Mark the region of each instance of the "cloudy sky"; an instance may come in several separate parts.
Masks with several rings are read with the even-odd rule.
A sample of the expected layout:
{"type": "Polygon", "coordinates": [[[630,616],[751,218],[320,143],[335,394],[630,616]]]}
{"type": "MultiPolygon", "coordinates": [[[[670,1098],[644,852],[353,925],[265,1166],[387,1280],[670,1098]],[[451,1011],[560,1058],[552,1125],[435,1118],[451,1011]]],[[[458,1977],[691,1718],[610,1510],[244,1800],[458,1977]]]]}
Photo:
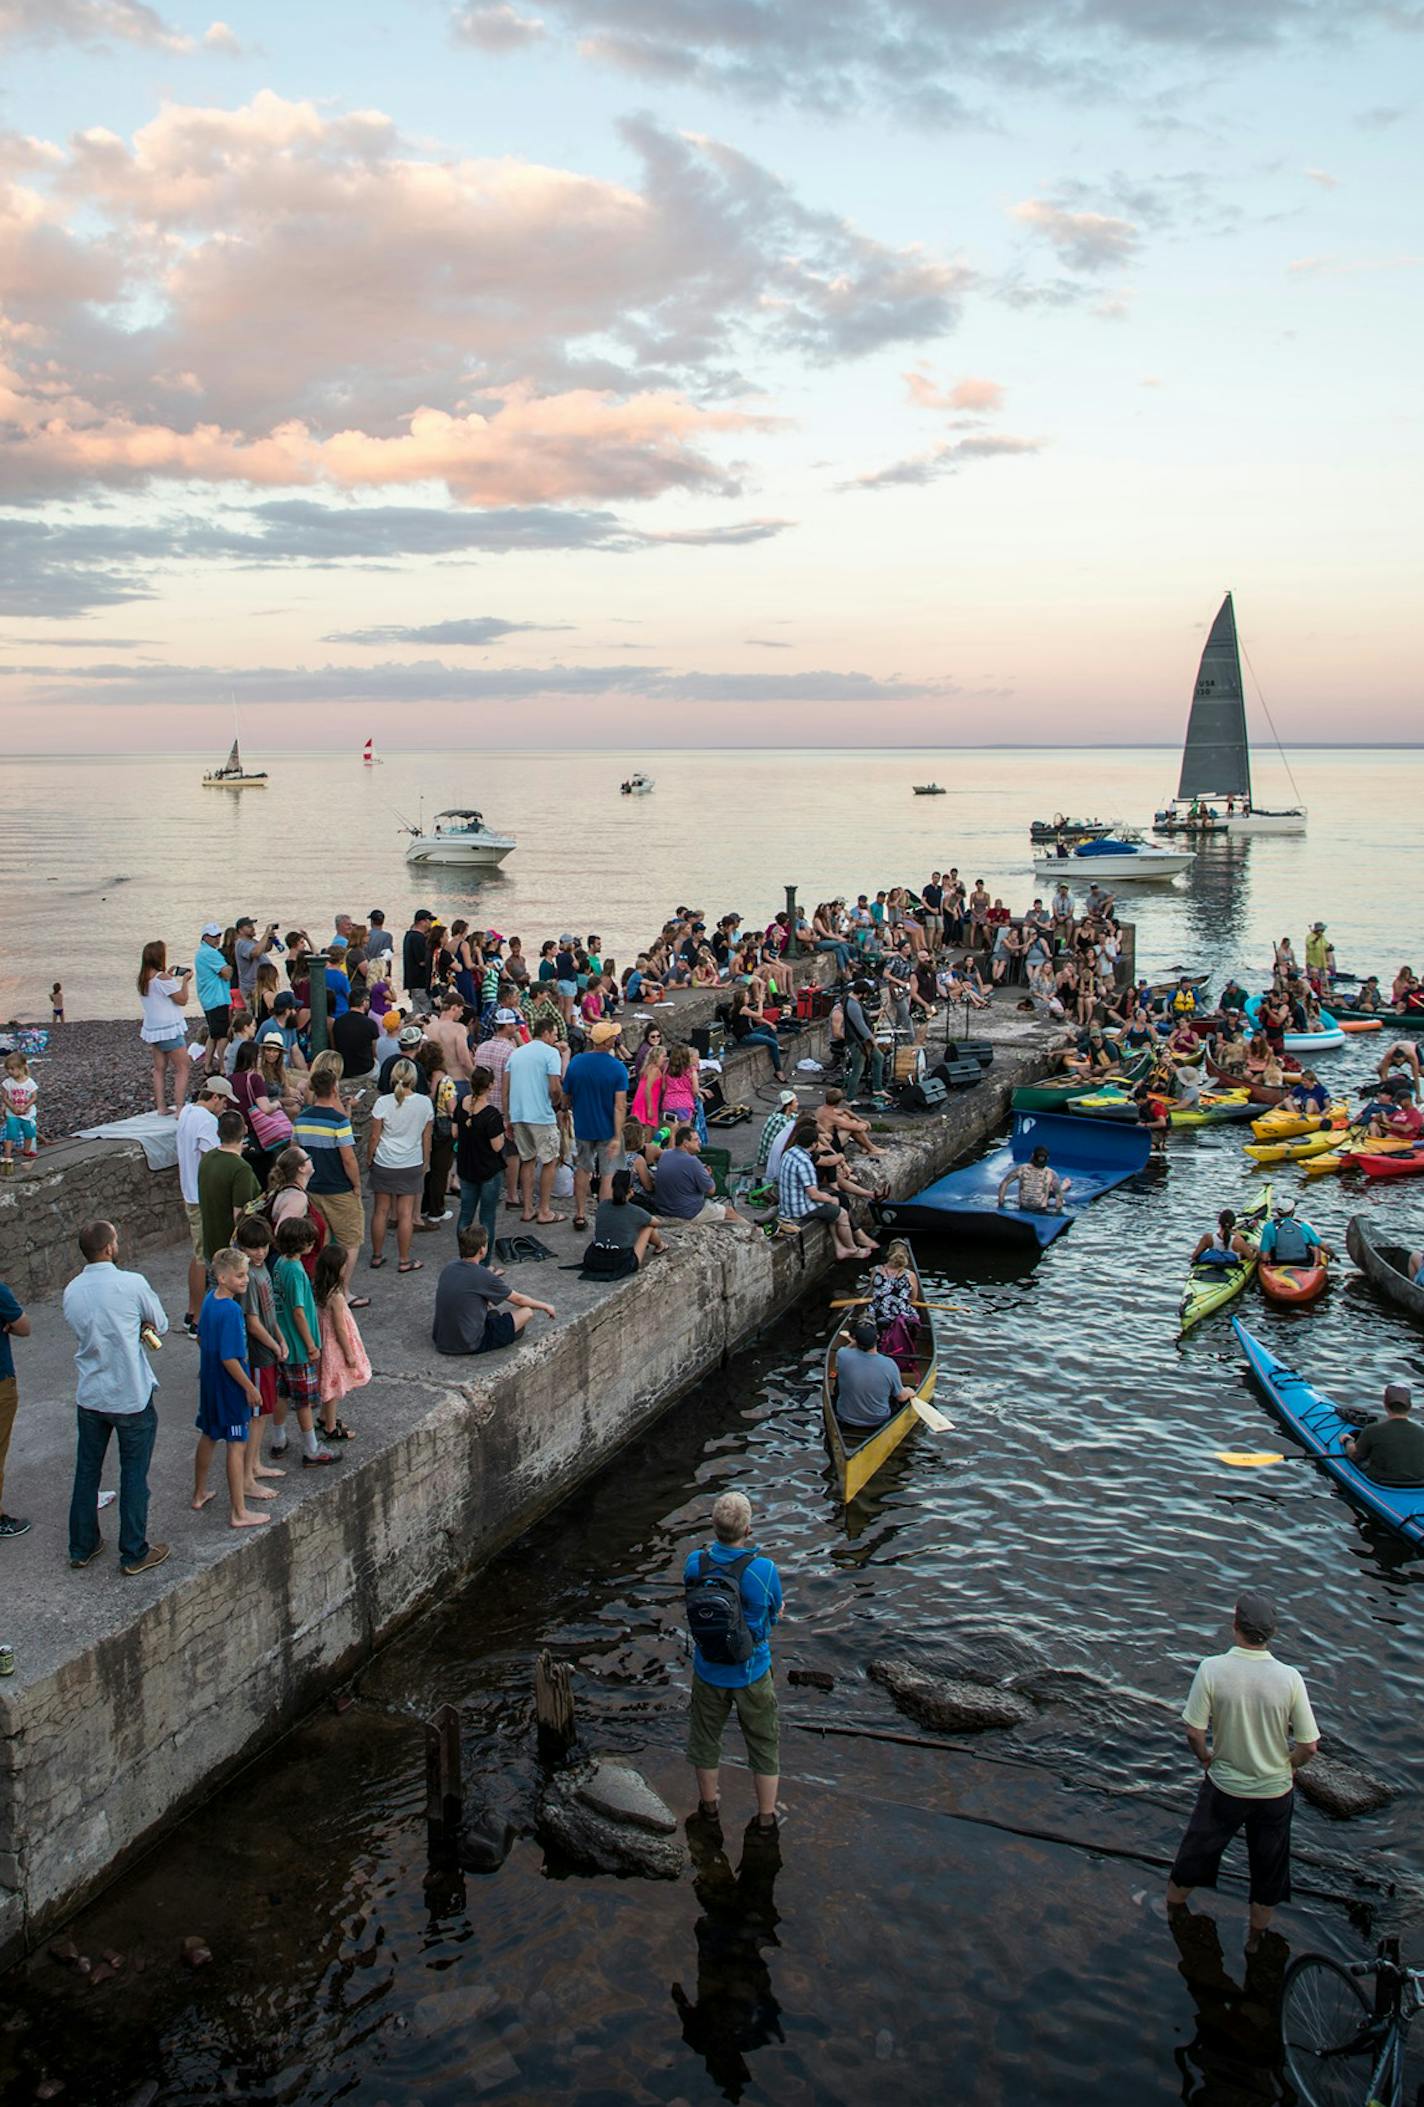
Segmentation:
{"type": "Polygon", "coordinates": [[[1413,0],[307,0],[207,0],[0,0],[0,725],[7,750],[199,747],[221,735],[235,693],[251,746],[436,746],[969,743],[1178,737],[1205,627],[1229,585],[1260,685],[1288,737],[1418,737],[1423,9],[1413,0]]]}

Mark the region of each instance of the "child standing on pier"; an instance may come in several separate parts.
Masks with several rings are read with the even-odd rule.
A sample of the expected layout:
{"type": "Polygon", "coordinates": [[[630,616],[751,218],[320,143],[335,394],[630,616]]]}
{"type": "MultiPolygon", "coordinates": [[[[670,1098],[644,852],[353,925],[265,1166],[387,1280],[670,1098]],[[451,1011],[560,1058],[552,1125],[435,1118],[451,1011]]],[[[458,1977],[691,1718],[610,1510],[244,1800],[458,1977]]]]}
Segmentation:
{"type": "Polygon", "coordinates": [[[347,1253],[342,1244],[329,1242],[316,1261],[313,1288],[320,1324],[320,1364],[319,1391],[322,1419],[322,1439],[327,1442],[351,1440],[354,1434],[337,1414],[340,1400],[370,1383],[372,1367],[344,1290],[344,1276],[347,1253]]]}
{"type": "Polygon", "coordinates": [[[250,1420],[261,1409],[261,1393],[251,1377],[243,1299],[248,1283],[248,1260],[243,1252],[225,1246],[211,1257],[214,1286],[205,1297],[198,1321],[200,1398],[196,1423],[199,1433],[195,1462],[193,1508],[200,1511],[214,1495],[206,1483],[213,1453],[219,1441],[226,1446],[225,1470],[230,1506],[230,1527],[260,1526],[268,1515],[249,1511],[245,1502],[250,1495],[269,1501],[276,1495],[264,1488],[248,1488],[246,1467],[250,1420]]]}
{"type": "Polygon", "coordinates": [[[278,1375],[277,1433],[268,1452],[275,1458],[284,1454],[288,1443],[285,1423],[288,1403],[295,1410],[302,1441],[302,1467],[335,1464],[338,1455],[317,1441],[314,1413],[320,1402],[320,1328],[317,1307],[303,1261],[317,1241],[313,1223],[306,1215],[291,1215],[277,1226],[275,1242],[278,1256],[271,1269],[279,1331],[288,1351],[278,1375]]]}
{"type": "Polygon", "coordinates": [[[29,1073],[26,1057],[18,1052],[6,1056],[0,1082],[0,1109],[3,1113],[3,1174],[12,1174],[14,1147],[19,1144],[24,1162],[34,1162],[37,1157],[37,1105],[38,1087],[29,1073]]]}

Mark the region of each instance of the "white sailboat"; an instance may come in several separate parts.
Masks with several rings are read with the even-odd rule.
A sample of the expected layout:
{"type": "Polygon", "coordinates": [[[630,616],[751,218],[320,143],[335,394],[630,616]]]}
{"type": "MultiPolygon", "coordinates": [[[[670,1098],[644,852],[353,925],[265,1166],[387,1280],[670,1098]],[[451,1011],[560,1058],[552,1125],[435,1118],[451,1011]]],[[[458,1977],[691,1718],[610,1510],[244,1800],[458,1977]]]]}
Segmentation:
{"type": "Polygon", "coordinates": [[[650,794],[654,788],[654,780],[641,771],[636,771],[620,785],[621,794],[627,796],[642,796],[650,794]]]}
{"type": "Polygon", "coordinates": [[[266,771],[254,771],[246,768],[241,759],[238,739],[235,735],[227,760],[217,768],[205,774],[202,780],[204,787],[218,787],[226,789],[242,789],[267,786],[268,778],[266,771]]]}
{"type": "Polygon", "coordinates": [[[1253,799],[1250,754],[1239,646],[1232,595],[1228,591],[1215,618],[1201,658],[1190,713],[1176,799],[1154,818],[1154,831],[1192,836],[1219,833],[1235,836],[1263,834],[1303,834],[1307,828],[1307,810],[1303,804],[1274,809],[1260,808],[1253,799]]]}

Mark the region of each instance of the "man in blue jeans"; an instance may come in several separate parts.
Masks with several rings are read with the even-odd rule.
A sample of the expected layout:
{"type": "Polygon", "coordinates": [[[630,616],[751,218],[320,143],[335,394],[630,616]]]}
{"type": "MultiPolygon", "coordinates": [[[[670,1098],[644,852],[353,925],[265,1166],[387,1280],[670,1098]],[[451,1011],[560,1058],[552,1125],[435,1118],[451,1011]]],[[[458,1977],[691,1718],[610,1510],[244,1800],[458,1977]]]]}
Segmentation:
{"type": "Polygon", "coordinates": [[[77,1570],[91,1564],[103,1547],[98,1521],[99,1483],[111,1436],[117,1437],[120,1464],[119,1547],[121,1571],[128,1576],[145,1572],[167,1560],[170,1546],[148,1541],[148,1470],[158,1427],[153,1395],[158,1385],[147,1355],[145,1332],[160,1337],[168,1331],[168,1320],[157,1294],[142,1275],[117,1268],[119,1235],[113,1223],[98,1220],[85,1226],[77,1239],[86,1267],[64,1290],[63,1313],[76,1338],[78,1448],[69,1524],[70,1565],[77,1570]]]}

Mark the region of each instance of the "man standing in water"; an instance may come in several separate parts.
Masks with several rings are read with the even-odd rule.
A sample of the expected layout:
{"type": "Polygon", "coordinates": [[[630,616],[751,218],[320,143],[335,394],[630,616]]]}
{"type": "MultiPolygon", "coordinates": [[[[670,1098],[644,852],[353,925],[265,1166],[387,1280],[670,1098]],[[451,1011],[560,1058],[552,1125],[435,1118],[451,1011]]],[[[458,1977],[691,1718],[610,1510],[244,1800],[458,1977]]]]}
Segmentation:
{"type": "Polygon", "coordinates": [[[698,1775],[699,1813],[710,1822],[720,1814],[719,1774],[723,1729],[734,1705],[744,1734],[756,1794],[758,1831],[772,1833],[779,1827],[779,1717],[771,1664],[770,1631],[781,1613],[783,1598],[777,1566],[755,1548],[750,1501],[738,1491],[720,1495],[712,1510],[715,1543],[688,1556],[684,1573],[688,1620],[695,1646],[687,1754],[698,1775]]]}
{"type": "Polygon", "coordinates": [[[1310,1762],[1319,1748],[1319,1732],[1301,1675],[1272,1657],[1268,1643],[1278,1624],[1270,1597],[1255,1590],[1242,1593],[1234,1612],[1233,1645],[1227,1653],[1205,1658],[1197,1669],[1183,1714],[1188,1746],[1206,1774],[1168,1882],[1168,1909],[1185,1908],[1193,1886],[1215,1887],[1223,1851],[1243,1825],[1246,1831],[1250,1884],[1248,1951],[1254,1950],[1277,1905],[1290,1899],[1290,1840],[1295,1772],[1310,1762]]]}

